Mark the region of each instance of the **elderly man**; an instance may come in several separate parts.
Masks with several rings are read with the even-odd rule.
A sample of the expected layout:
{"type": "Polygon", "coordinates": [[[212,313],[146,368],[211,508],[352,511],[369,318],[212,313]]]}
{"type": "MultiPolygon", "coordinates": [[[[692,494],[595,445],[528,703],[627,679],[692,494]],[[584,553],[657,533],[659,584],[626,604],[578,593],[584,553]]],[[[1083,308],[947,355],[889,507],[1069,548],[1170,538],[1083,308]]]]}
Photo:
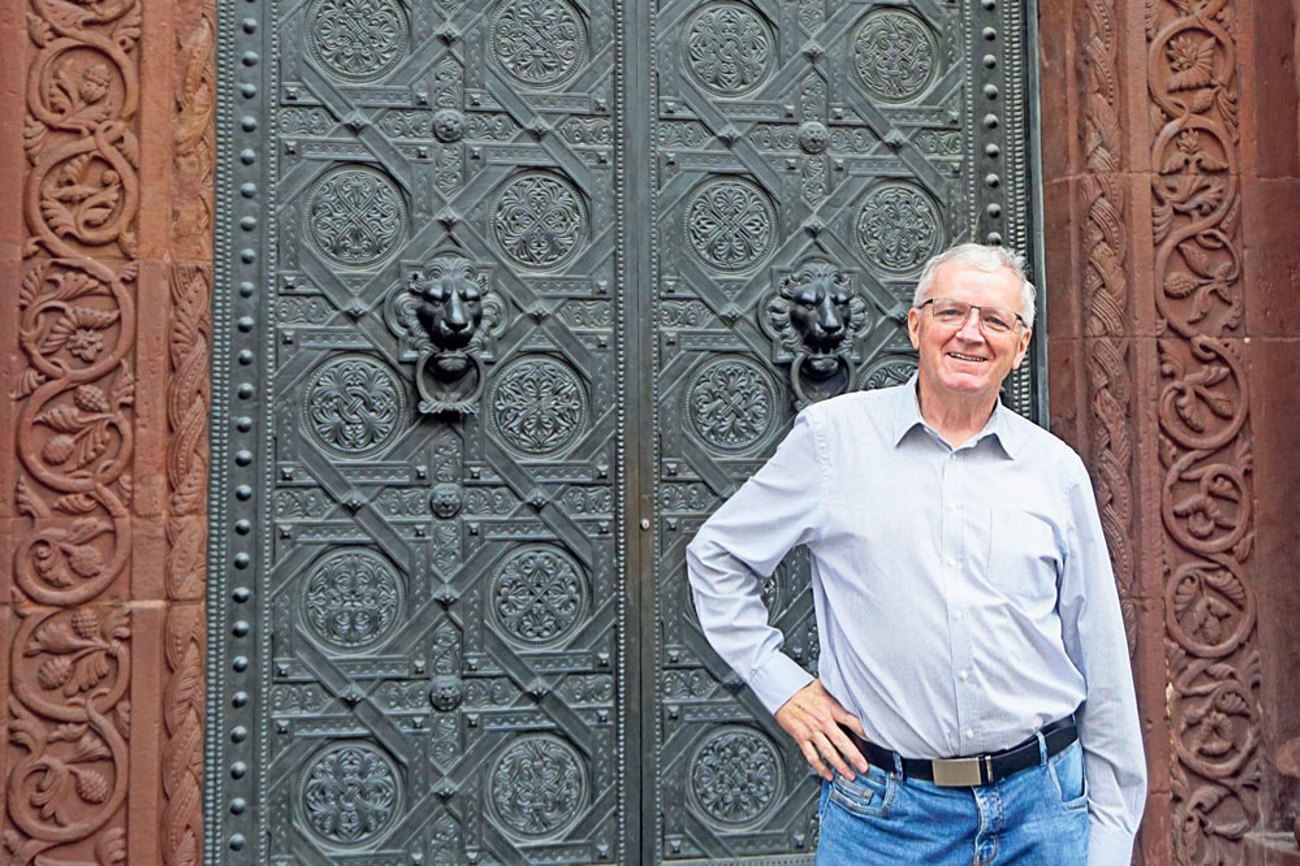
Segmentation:
{"type": "Polygon", "coordinates": [[[907,323],[919,370],[907,385],[832,398],[802,411],[776,455],[701,527],[686,556],[700,622],[713,646],[749,685],[822,776],[818,864],[1127,865],[1144,803],[1145,770],[1123,621],[1089,479],[1079,456],[1055,437],[1003,407],[997,397],[1004,378],[1023,361],[1030,341],[1035,299],[1020,258],[1001,248],[964,244],[934,257],[921,275],[907,323]],[[758,581],[796,544],[809,547],[821,652],[817,679],[782,653],[783,635],[769,624],[758,581]]]}

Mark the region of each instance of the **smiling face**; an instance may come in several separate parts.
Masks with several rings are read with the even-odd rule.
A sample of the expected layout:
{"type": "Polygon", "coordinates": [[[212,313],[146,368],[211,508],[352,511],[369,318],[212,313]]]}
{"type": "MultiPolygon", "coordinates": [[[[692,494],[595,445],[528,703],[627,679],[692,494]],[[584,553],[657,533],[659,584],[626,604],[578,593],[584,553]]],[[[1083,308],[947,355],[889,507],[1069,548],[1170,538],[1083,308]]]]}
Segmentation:
{"type": "MultiPolygon", "coordinates": [[[[1022,324],[1005,333],[991,333],[981,326],[979,315],[974,309],[964,322],[957,326],[940,323],[931,316],[928,308],[914,308],[909,311],[909,334],[912,345],[919,351],[919,376],[922,404],[932,401],[966,404],[988,402],[991,406],[1005,377],[1024,360],[1032,332],[1022,324]]],[[[1022,281],[1006,267],[990,273],[955,260],[941,264],[935,272],[933,285],[925,298],[951,298],[979,306],[998,307],[1022,313],[1021,293],[1022,281]]]]}

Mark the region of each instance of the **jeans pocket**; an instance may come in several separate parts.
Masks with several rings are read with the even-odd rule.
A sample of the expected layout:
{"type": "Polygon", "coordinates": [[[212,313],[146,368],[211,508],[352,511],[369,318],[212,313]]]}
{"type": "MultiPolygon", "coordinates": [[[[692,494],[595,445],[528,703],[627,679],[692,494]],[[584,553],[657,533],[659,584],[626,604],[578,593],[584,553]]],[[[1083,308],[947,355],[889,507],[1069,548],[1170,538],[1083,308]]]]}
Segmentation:
{"type": "Polygon", "coordinates": [[[829,799],[850,813],[860,817],[875,818],[885,817],[893,800],[896,784],[894,778],[873,766],[867,773],[858,773],[852,782],[837,774],[830,788],[829,799]]]}
{"type": "Polygon", "coordinates": [[[1056,792],[1065,808],[1073,810],[1086,808],[1088,788],[1080,743],[1077,741],[1048,761],[1048,773],[1056,788],[1056,792]]]}

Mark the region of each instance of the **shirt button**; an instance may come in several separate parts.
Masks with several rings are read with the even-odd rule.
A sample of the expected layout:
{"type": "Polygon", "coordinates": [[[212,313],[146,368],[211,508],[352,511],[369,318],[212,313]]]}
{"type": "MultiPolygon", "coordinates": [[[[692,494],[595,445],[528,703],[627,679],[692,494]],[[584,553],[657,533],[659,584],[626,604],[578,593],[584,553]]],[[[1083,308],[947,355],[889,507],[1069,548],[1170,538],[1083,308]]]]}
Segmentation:
{"type": "Polygon", "coordinates": [[[958,675],[960,680],[964,682],[967,681],[969,676],[968,671],[964,670],[961,670],[958,675]]]}
{"type": "Polygon", "coordinates": [[[954,612],[953,616],[955,620],[959,621],[963,619],[964,614],[961,610],[954,612]]]}
{"type": "Polygon", "coordinates": [[[957,452],[953,452],[951,453],[950,454],[950,460],[954,461],[958,459],[958,455],[957,452]]]}
{"type": "Polygon", "coordinates": [[[958,565],[960,561],[959,557],[954,555],[949,557],[948,562],[949,565],[954,567],[958,565]]]}
{"type": "Polygon", "coordinates": [[[969,740],[973,739],[974,735],[974,731],[968,728],[964,733],[965,739],[969,740]]]}

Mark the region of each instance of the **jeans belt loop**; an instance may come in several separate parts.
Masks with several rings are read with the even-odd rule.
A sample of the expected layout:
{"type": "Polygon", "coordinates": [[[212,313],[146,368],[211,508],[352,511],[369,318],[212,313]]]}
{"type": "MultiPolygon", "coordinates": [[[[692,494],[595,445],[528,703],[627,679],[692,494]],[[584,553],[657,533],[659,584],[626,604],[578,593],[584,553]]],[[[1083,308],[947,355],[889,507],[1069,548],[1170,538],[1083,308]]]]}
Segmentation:
{"type": "Polygon", "coordinates": [[[894,770],[896,778],[901,779],[905,778],[903,763],[903,759],[899,753],[893,751],[894,770]]]}
{"type": "Polygon", "coordinates": [[[1040,766],[1046,765],[1048,758],[1048,749],[1045,737],[1040,729],[1035,734],[1039,749],[1040,766]]]}

